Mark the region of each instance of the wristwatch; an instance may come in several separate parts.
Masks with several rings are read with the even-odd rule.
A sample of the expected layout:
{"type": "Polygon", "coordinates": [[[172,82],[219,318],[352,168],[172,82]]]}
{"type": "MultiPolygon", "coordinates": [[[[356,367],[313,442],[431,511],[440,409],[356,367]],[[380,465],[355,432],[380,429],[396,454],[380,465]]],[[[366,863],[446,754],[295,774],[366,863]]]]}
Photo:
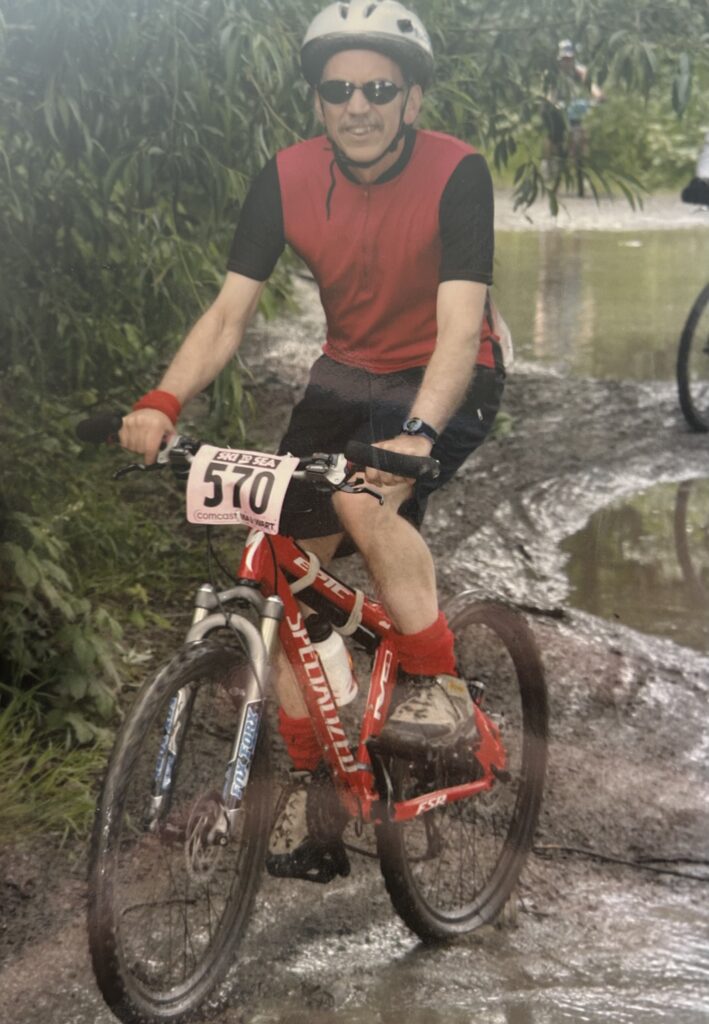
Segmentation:
{"type": "Polygon", "coordinates": [[[402,433],[412,436],[423,436],[430,440],[434,445],[438,439],[438,433],[434,428],[418,417],[411,417],[404,421],[402,428],[402,433]]]}

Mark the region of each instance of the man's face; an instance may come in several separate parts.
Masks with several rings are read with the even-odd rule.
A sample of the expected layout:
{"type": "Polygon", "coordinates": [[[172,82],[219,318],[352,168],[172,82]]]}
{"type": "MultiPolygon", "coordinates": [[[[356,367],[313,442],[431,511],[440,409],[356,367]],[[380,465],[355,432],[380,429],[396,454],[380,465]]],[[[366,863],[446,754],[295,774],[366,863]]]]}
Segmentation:
{"type": "MultiPolygon", "coordinates": [[[[408,98],[404,77],[398,65],[386,56],[367,50],[347,50],[334,55],[325,66],[321,81],[347,81],[359,86],[371,81],[390,81],[403,88],[392,101],[384,105],[371,104],[358,88],[345,103],[339,104],[328,103],[316,93],[316,111],[329,136],[348,158],[359,161],[367,161],[380,155],[392,141],[398,130],[403,110],[405,124],[412,124],[418,113],[422,98],[422,91],[418,85],[410,86],[408,98]]],[[[398,154],[394,153],[391,163],[395,161],[398,154]]]]}

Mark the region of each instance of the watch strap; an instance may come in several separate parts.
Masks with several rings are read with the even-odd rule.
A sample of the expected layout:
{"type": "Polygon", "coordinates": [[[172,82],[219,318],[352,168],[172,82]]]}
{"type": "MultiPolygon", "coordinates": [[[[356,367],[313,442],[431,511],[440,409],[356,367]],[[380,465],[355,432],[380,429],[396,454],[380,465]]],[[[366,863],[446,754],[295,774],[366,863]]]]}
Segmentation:
{"type": "Polygon", "coordinates": [[[423,436],[430,440],[434,445],[438,439],[439,434],[432,426],[418,417],[410,417],[402,424],[402,432],[410,436],[423,436]]]}

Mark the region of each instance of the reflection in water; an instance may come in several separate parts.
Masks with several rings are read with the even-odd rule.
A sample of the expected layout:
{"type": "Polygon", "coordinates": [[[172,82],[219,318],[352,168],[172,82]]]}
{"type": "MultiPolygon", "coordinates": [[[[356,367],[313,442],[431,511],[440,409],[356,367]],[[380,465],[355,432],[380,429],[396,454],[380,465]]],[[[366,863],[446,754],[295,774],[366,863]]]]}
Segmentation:
{"type": "Polygon", "coordinates": [[[705,480],[687,480],[678,485],[675,507],[675,545],[678,559],[689,595],[702,606],[709,605],[709,493],[709,482],[705,480]]]}
{"type": "Polygon", "coordinates": [[[688,310],[705,278],[709,233],[701,227],[696,230],[651,231],[639,233],[587,231],[500,232],[496,233],[495,296],[512,330],[517,357],[557,368],[576,375],[602,378],[648,380],[674,380],[678,338],[688,310]]]}
{"type": "Polygon", "coordinates": [[[593,341],[594,325],[594,294],[584,275],[584,240],[580,234],[565,235],[558,232],[541,232],[537,235],[539,247],[537,284],[533,325],[532,348],[536,359],[552,363],[560,369],[566,369],[573,365],[575,349],[584,349],[593,341]]]}
{"type": "Polygon", "coordinates": [[[609,506],[593,515],[584,529],[563,542],[562,547],[570,556],[567,571],[571,585],[571,602],[575,606],[603,618],[615,620],[640,631],[669,637],[679,643],[702,651],[709,650],[709,480],[701,479],[657,486],[633,496],[631,500],[609,506]]]}

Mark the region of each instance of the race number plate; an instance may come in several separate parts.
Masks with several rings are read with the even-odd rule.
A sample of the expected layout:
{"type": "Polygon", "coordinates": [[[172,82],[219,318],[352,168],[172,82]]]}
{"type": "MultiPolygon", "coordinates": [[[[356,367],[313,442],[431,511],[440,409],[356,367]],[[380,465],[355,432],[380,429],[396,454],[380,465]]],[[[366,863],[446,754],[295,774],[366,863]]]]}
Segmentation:
{"type": "Polygon", "coordinates": [[[281,511],[289,482],[298,465],[298,458],[291,456],[281,456],[202,445],[191,465],[187,490],[187,520],[192,523],[206,525],[243,525],[272,534],[278,533],[281,511]]]}

